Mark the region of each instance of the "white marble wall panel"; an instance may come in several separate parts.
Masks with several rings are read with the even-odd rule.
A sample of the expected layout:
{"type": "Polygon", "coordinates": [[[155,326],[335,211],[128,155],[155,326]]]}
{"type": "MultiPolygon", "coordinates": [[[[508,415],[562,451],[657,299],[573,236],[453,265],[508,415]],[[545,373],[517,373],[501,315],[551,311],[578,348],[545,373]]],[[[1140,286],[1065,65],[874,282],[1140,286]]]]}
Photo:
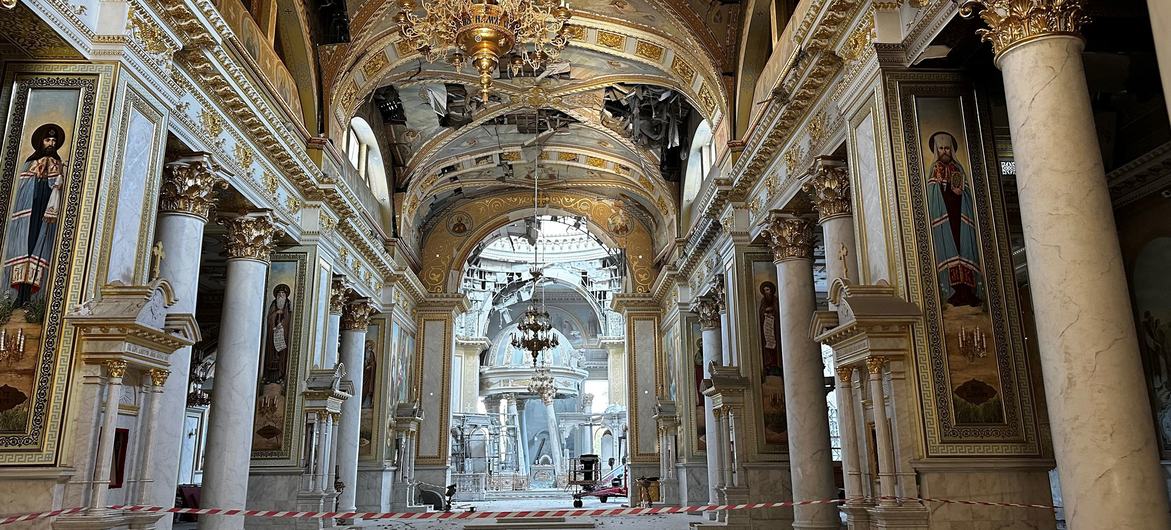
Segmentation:
{"type": "Polygon", "coordinates": [[[871,284],[880,279],[890,279],[890,274],[885,230],[886,224],[883,219],[883,195],[875,142],[873,114],[866,116],[857,126],[855,133],[856,146],[855,153],[855,164],[851,165],[852,179],[859,191],[855,196],[856,204],[860,202],[862,207],[855,211],[859,218],[857,226],[863,227],[865,246],[865,269],[861,279],[863,283],[871,284]]]}
{"type": "Polygon", "coordinates": [[[156,125],[131,106],[123,151],[122,174],[120,178],[110,250],[107,277],[109,281],[118,280],[128,284],[134,282],[136,260],[143,242],[142,228],[145,192],[154,154],[154,138],[156,125]]]}
{"type": "Polygon", "coordinates": [[[657,424],[650,418],[656,404],[655,385],[655,372],[657,329],[654,319],[636,319],[633,323],[634,338],[630,343],[634,345],[634,366],[637,371],[635,385],[637,409],[631,413],[638,415],[637,430],[637,453],[656,453],[657,424]]]}
{"type": "Polygon", "coordinates": [[[447,339],[446,327],[448,323],[442,320],[425,320],[423,328],[423,354],[422,379],[422,405],[425,421],[420,425],[418,449],[418,457],[428,457],[447,456],[438,454],[440,443],[440,416],[444,413],[442,396],[437,394],[448,391],[449,385],[444,379],[443,361],[445,356],[450,355],[445,343],[447,339]]]}

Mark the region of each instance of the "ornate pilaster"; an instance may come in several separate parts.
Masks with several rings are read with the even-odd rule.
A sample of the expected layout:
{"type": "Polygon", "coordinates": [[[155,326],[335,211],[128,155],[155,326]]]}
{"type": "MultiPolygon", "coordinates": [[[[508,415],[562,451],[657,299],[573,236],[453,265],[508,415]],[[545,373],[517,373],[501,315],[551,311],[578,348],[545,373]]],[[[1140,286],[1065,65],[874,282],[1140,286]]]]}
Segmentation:
{"type": "Polygon", "coordinates": [[[850,180],[846,166],[841,160],[823,157],[818,159],[814,166],[812,176],[803,184],[802,189],[811,196],[815,208],[819,215],[819,224],[840,217],[849,217],[851,213],[850,190],[850,180]]]}
{"type": "Polygon", "coordinates": [[[997,61],[1007,52],[1017,46],[1039,38],[1061,35],[1081,38],[1080,28],[1091,20],[1084,14],[1081,0],[965,0],[960,8],[960,15],[970,17],[978,8],[979,14],[989,28],[977,30],[977,34],[985,41],[991,43],[996,56],[997,61]]]}
{"type": "Polygon", "coordinates": [[[176,213],[192,215],[206,222],[214,205],[218,191],[227,188],[227,183],[219,174],[220,170],[207,155],[186,158],[167,164],[160,189],[159,202],[159,211],[165,213],[176,213]]]}
{"type": "Polygon", "coordinates": [[[275,229],[270,216],[266,213],[258,213],[224,218],[219,221],[228,229],[227,251],[229,259],[245,259],[268,263],[273,245],[273,240],[275,229]]]}
{"type": "Polygon", "coordinates": [[[800,259],[808,260],[812,259],[813,249],[813,242],[812,223],[806,219],[800,217],[778,216],[771,219],[764,232],[767,236],[769,245],[774,255],[774,261],[778,263],[791,260],[800,259]]]}

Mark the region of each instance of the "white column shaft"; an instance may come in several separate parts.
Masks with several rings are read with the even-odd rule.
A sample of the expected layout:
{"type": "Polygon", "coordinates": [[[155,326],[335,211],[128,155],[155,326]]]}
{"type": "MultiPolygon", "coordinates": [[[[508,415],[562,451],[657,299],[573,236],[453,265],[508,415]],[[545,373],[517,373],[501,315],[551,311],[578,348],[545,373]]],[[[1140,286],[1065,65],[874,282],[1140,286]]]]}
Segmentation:
{"type": "Polygon", "coordinates": [[[361,398],[363,387],[362,369],[364,361],[363,354],[366,333],[366,329],[346,330],[341,332],[341,361],[344,365],[347,373],[346,377],[352,382],[353,397],[342,403],[342,414],[338,436],[337,464],[341,479],[345,486],[339,498],[339,510],[344,511],[355,511],[358,454],[360,435],[361,398]]]}
{"type": "MultiPolygon", "coordinates": [[[[151,475],[153,479],[149,504],[172,507],[175,499],[183,442],[186,438],[185,428],[189,377],[192,349],[188,346],[180,348],[170,355],[171,375],[166,379],[161,396],[154,443],[156,454],[151,475]]],[[[170,312],[195,314],[204,230],[206,222],[203,218],[188,214],[169,212],[159,212],[155,239],[163,244],[165,255],[160,264],[160,276],[170,283],[177,299],[170,312]]],[[[158,524],[160,530],[168,530],[171,526],[171,518],[163,517],[158,524]]]]}
{"type": "Polygon", "coordinates": [[[878,460],[879,489],[881,498],[878,504],[885,505],[896,505],[894,458],[890,437],[890,430],[882,381],[881,370],[869,374],[869,388],[871,396],[872,411],[875,425],[876,449],[878,460]]]}
{"type": "MultiPolygon", "coordinates": [[[[224,295],[220,332],[208,426],[201,500],[201,506],[230,509],[243,509],[246,503],[257,387],[267,263],[250,259],[230,259],[227,263],[227,279],[224,295]]],[[[200,530],[243,529],[244,516],[199,516],[200,530]]]]}
{"type": "Polygon", "coordinates": [[[101,511],[105,510],[111,474],[114,436],[117,424],[119,399],[121,391],[122,377],[109,376],[107,380],[101,429],[95,461],[93,481],[91,491],[89,509],[95,511],[101,511]]]}
{"type": "MultiPolygon", "coordinates": [[[[836,496],[829,435],[828,414],[820,345],[809,337],[810,321],[816,308],[814,293],[812,263],[811,259],[795,258],[777,262],[779,284],[781,347],[793,497],[795,501],[832,499],[836,496]]],[[[794,528],[838,528],[837,509],[831,505],[794,506],[794,528]]]]}
{"type": "Polygon", "coordinates": [[[155,443],[157,439],[156,433],[160,420],[159,413],[160,405],[164,395],[164,387],[152,385],[146,396],[149,400],[144,431],[140,439],[141,449],[141,455],[138,473],[139,479],[137,498],[139,504],[150,505],[152,498],[152,482],[158,479],[153,476],[153,461],[156,450],[155,443]]]}
{"type": "Polygon", "coordinates": [[[1011,134],[1018,173],[1019,202],[1030,275],[1040,355],[1062,495],[1071,529],[1111,528],[1116,529],[1171,528],[1166,481],[1161,467],[1141,365],[1132,309],[1083,66],[1083,41],[1072,36],[1052,36],[1021,43],[1000,56],[1011,134]]]}
{"type": "Polygon", "coordinates": [[[553,402],[544,405],[550,444],[550,454],[552,457],[556,476],[562,476],[564,472],[564,462],[563,445],[558,423],[557,417],[553,402]]]}
{"type": "MultiPolygon", "coordinates": [[[[704,396],[704,416],[709,503],[718,504],[718,487],[725,484],[720,454],[728,449],[722,435],[725,431],[719,428],[714,411],[714,404],[711,397],[704,396]]],[[[723,344],[721,334],[722,326],[708,329],[703,329],[701,333],[703,350],[702,355],[704,377],[711,378],[710,368],[712,361],[723,365],[724,361],[723,344]]]]}
{"type": "Polygon", "coordinates": [[[840,419],[839,428],[841,439],[845,493],[846,498],[849,503],[861,502],[862,495],[863,497],[859,456],[860,451],[856,433],[855,404],[852,385],[852,380],[839,380],[835,390],[840,419]]]}
{"type": "Polygon", "coordinates": [[[824,241],[827,281],[831,282],[839,278],[844,278],[853,283],[857,283],[859,278],[856,255],[856,244],[852,217],[848,215],[840,215],[821,222],[824,241]],[[844,247],[845,253],[841,252],[844,247]]]}

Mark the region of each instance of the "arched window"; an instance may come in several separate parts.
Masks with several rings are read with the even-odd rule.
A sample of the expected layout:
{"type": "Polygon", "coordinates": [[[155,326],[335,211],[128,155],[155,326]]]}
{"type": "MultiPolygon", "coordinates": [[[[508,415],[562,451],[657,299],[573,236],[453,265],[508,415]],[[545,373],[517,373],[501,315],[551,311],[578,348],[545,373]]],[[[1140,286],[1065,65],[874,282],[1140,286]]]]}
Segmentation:
{"type": "Polygon", "coordinates": [[[359,117],[355,117],[351,120],[345,136],[343,147],[348,160],[379,203],[385,207],[389,208],[389,188],[386,177],[385,169],[377,140],[371,127],[365,120],[359,117]]]}
{"type": "Polygon", "coordinates": [[[695,131],[689,153],[684,180],[682,200],[682,220],[684,230],[690,225],[690,210],[691,202],[696,198],[704,180],[715,163],[715,153],[712,128],[707,120],[703,120],[695,131]]]}

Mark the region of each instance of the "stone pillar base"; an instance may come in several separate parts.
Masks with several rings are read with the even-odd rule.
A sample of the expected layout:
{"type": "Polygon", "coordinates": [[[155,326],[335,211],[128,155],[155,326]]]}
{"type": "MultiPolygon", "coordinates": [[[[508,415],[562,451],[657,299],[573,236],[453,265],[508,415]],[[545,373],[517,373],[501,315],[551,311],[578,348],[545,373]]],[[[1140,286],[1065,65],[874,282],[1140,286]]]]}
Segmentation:
{"type": "Polygon", "coordinates": [[[157,527],[158,521],[165,516],[170,516],[170,514],[146,513],[131,513],[106,509],[102,509],[56,518],[52,523],[52,529],[85,530],[96,530],[128,528],[134,530],[151,530],[157,527]]]}
{"type": "Polygon", "coordinates": [[[870,516],[870,528],[877,530],[884,529],[907,530],[929,530],[929,513],[925,507],[917,504],[903,506],[880,506],[870,507],[866,509],[870,516]]]}
{"type": "Polygon", "coordinates": [[[840,511],[846,514],[847,524],[848,530],[871,530],[871,521],[870,514],[868,510],[872,508],[871,506],[857,504],[849,505],[850,504],[841,506],[840,511]]]}
{"type": "MultiPolygon", "coordinates": [[[[744,504],[749,502],[750,489],[746,487],[737,487],[723,486],[718,488],[721,502],[725,504],[744,504]]],[[[722,518],[726,523],[727,527],[736,528],[751,528],[750,515],[748,510],[729,510],[724,512],[722,518]]]]}
{"type": "MultiPolygon", "coordinates": [[[[303,491],[298,493],[297,498],[297,511],[329,511],[325,508],[332,508],[332,496],[323,492],[303,491]],[[331,500],[327,506],[326,500],[327,496],[331,500]]],[[[298,530],[316,530],[324,528],[324,519],[299,518],[294,520],[294,527],[298,530]]]]}

